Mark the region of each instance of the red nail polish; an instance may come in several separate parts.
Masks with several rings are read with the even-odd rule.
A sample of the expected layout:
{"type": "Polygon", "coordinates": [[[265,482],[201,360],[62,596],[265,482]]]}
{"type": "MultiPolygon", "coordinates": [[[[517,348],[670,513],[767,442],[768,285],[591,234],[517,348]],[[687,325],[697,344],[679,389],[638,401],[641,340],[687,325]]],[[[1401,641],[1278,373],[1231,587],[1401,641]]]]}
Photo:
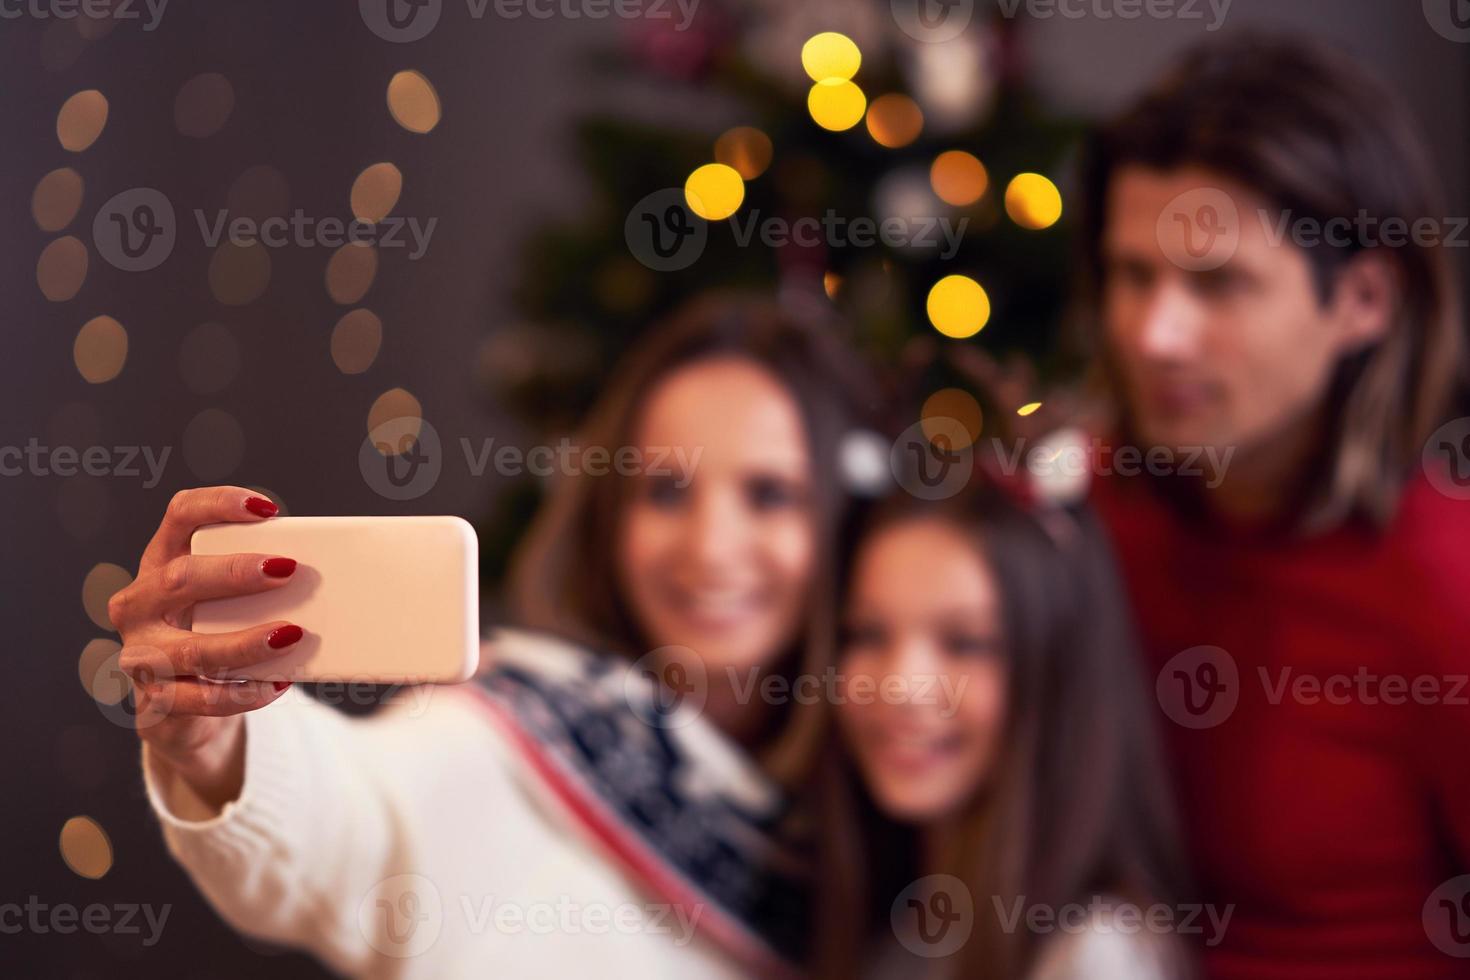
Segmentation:
{"type": "Polygon", "coordinates": [[[279,510],[278,505],[266,498],[253,496],[246,499],[244,505],[245,509],[258,516],[267,518],[275,516],[279,510]]]}
{"type": "Polygon", "coordinates": [[[273,557],[263,561],[261,565],[262,572],[269,577],[278,578],[284,578],[293,574],[297,566],[296,560],[282,557],[273,557]]]}
{"type": "Polygon", "coordinates": [[[274,681],[273,685],[275,692],[279,693],[283,691],[291,685],[291,681],[274,681]]]}
{"type": "Polygon", "coordinates": [[[302,628],[296,625],[288,625],[277,628],[269,633],[267,637],[267,645],[273,649],[281,649],[296,643],[301,640],[304,634],[302,628]]]}

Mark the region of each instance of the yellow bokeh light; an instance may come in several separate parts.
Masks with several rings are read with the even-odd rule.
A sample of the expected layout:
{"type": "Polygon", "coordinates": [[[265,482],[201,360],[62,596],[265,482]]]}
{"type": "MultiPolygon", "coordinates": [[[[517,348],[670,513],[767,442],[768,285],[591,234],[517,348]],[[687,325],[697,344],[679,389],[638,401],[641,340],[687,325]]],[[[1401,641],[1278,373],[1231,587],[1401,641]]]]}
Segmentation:
{"type": "Polygon", "coordinates": [[[1016,410],[1016,414],[1022,417],[1026,417],[1033,414],[1042,407],[1042,402],[1033,402],[1022,406],[1016,410]]]}
{"type": "Polygon", "coordinates": [[[923,114],[917,103],[906,95],[891,93],[875,99],[868,110],[866,120],[869,133],[877,143],[888,148],[899,148],[912,143],[921,133],[923,122],[923,114]]]}
{"type": "Polygon", "coordinates": [[[935,194],[946,203],[959,207],[967,206],[979,200],[988,188],[988,174],[981,161],[971,153],[959,150],[951,150],[940,154],[930,168],[930,181],[935,194]]]}
{"type": "Polygon", "coordinates": [[[803,68],[814,81],[821,82],[830,79],[851,79],[861,65],[861,52],[851,39],[837,32],[824,32],[809,39],[802,48],[801,57],[803,68]]]}
{"type": "Polygon", "coordinates": [[[817,124],[830,131],[844,131],[851,128],[863,119],[866,108],[866,97],[860,88],[851,81],[835,78],[813,84],[808,97],[809,113],[817,124]]]}
{"type": "Polygon", "coordinates": [[[1022,227],[1035,230],[1045,229],[1055,224],[1061,218],[1063,207],[1061,195],[1057,187],[1047,178],[1037,173],[1023,173],[1016,176],[1008,185],[1005,195],[1005,208],[1012,220],[1022,227]]]}
{"type": "Polygon", "coordinates": [[[744,183],[740,175],[733,167],[718,162],[698,167],[687,180],[684,188],[686,201],[693,212],[708,221],[724,220],[735,213],[744,199],[744,183]]]}
{"type": "Polygon", "coordinates": [[[843,277],[835,272],[828,271],[823,274],[823,288],[825,293],[830,300],[835,300],[843,284],[843,277]]]}
{"type": "Polygon", "coordinates": [[[972,278],[962,275],[950,275],[943,278],[932,287],[927,298],[926,308],[931,324],[943,335],[956,339],[968,338],[979,332],[988,322],[990,315],[990,304],[988,296],[982,286],[972,278]]]}
{"type": "Polygon", "coordinates": [[[769,166],[773,153],[771,140],[765,133],[753,127],[742,126],[730,129],[719,137],[715,145],[715,160],[734,169],[745,180],[752,180],[761,175],[769,166]]]}

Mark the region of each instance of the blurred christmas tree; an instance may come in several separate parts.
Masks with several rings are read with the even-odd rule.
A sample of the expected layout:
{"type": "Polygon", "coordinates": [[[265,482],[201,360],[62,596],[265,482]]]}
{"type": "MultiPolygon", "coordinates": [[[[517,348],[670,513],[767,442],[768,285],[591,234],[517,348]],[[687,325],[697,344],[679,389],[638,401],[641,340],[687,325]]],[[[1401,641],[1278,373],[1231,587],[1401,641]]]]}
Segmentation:
{"type": "MultiPolygon", "coordinates": [[[[628,87],[627,104],[711,106],[691,123],[651,125],[622,110],[586,118],[577,129],[577,149],[596,201],[575,224],[548,228],[527,244],[516,302],[524,321],[495,331],[482,350],[481,371],[491,398],[520,417],[533,439],[554,440],[572,431],[620,354],[648,324],[701,290],[746,286],[832,305],[873,363],[886,369],[888,387],[911,396],[962,380],[938,352],[947,345],[980,344],[996,355],[1019,355],[1048,375],[1055,367],[1067,295],[1070,248],[1059,185],[1080,135],[1080,124],[1047,114],[1029,89],[1015,21],[959,3],[943,9],[967,14],[963,29],[919,19],[925,0],[703,0],[691,22],[645,20],[595,65],[596,83],[628,87]],[[700,245],[664,260],[636,239],[664,226],[692,228],[705,222],[700,245]],[[784,231],[791,239],[773,246],[766,235],[784,231]]],[[[531,485],[508,497],[482,537],[487,579],[499,578],[506,553],[540,491],[531,485]]]]}

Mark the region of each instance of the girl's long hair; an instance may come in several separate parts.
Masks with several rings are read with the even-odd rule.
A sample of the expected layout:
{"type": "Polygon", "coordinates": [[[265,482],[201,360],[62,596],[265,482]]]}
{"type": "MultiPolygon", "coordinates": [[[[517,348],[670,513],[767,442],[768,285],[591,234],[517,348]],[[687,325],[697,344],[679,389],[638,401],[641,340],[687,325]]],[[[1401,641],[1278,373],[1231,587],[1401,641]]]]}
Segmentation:
{"type": "MultiPolygon", "coordinates": [[[[964,496],[935,504],[899,496],[878,507],[863,536],[912,519],[942,518],[990,564],[1000,595],[1009,679],[1005,727],[994,769],[961,815],[962,830],[944,871],[960,878],[969,889],[974,911],[974,929],[966,945],[944,963],[945,976],[1015,980],[1031,970],[1044,938],[1019,926],[1006,931],[1017,902],[1054,911],[1104,895],[1138,904],[1176,902],[1187,889],[1172,799],[1153,729],[1127,608],[1106,539],[1090,511],[1069,511],[1052,532],[995,486],[982,486],[964,496]]],[[[826,978],[861,976],[861,957],[894,938],[890,930],[890,906],[908,883],[942,869],[919,866],[916,829],[895,824],[876,811],[851,763],[836,749],[821,767],[817,791],[823,827],[816,972],[826,978]]]]}
{"type": "MultiPolygon", "coordinates": [[[[820,673],[834,657],[835,551],[846,512],[846,496],[838,472],[841,439],[854,423],[860,400],[871,391],[833,324],[756,295],[720,293],[696,299],[650,330],[643,342],[625,357],[587,419],[578,441],[583,448],[600,447],[610,454],[630,445],[646,398],[661,380],[684,367],[716,357],[743,357],[765,369],[783,385],[800,409],[813,466],[813,511],[818,547],[804,625],[780,660],[780,671],[820,673]]],[[[633,659],[657,646],[641,633],[620,581],[616,551],[619,527],[635,487],[633,479],[616,473],[589,475],[585,471],[561,477],[535,519],[512,563],[509,591],[513,618],[518,624],[560,635],[577,643],[633,659]]],[[[799,780],[815,755],[822,727],[821,713],[793,708],[785,712],[759,754],[769,771],[781,780],[799,780]]]]}

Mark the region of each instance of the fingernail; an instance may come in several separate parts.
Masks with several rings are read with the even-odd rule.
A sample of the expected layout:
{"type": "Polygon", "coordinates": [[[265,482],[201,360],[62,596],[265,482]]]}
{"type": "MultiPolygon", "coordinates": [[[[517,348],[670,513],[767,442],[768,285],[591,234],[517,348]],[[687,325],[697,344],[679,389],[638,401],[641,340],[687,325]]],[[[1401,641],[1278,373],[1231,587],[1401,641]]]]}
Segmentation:
{"type": "Polygon", "coordinates": [[[276,693],[279,693],[283,691],[291,685],[291,681],[273,681],[273,686],[276,693]]]}
{"type": "Polygon", "coordinates": [[[282,557],[273,557],[263,561],[261,565],[262,572],[269,577],[284,578],[293,574],[297,566],[296,560],[282,557]]]}
{"type": "Polygon", "coordinates": [[[269,499],[257,496],[253,496],[246,499],[244,505],[247,510],[258,516],[267,518],[275,516],[279,510],[278,506],[269,499]]]}
{"type": "Polygon", "coordinates": [[[267,637],[267,645],[273,649],[281,649],[300,641],[303,635],[303,629],[296,625],[288,625],[272,630],[267,637]]]}

